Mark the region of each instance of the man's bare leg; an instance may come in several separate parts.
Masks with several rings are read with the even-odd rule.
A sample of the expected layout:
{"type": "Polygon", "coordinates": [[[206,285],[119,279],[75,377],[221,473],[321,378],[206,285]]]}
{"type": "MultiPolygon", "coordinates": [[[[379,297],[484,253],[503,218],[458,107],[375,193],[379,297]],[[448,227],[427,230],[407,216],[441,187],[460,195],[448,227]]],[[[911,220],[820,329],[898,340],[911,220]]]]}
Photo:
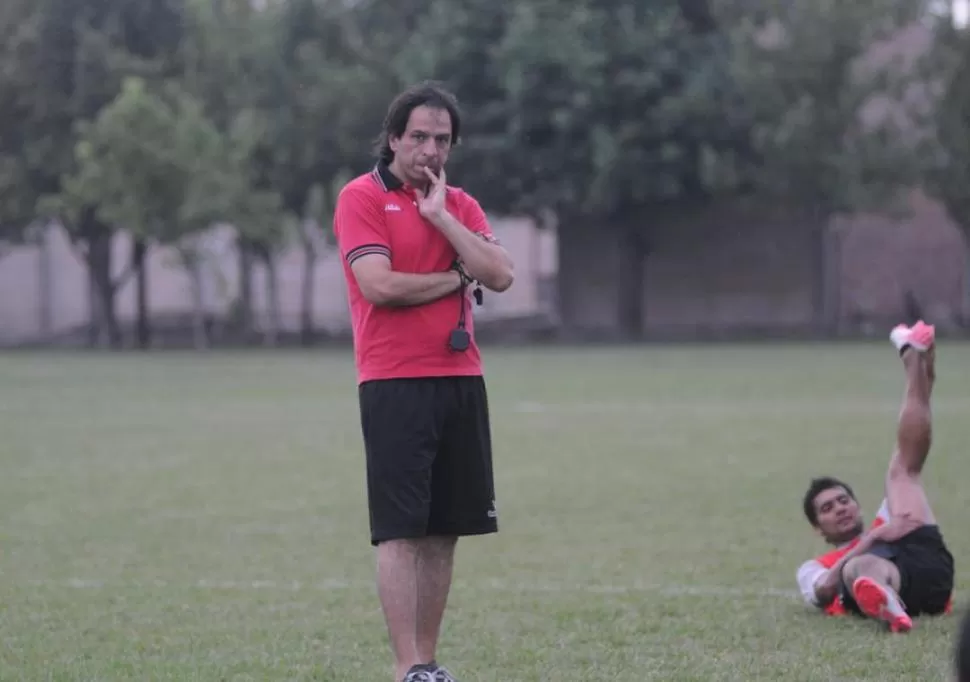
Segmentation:
{"type": "Polygon", "coordinates": [[[885,493],[891,519],[905,522],[915,528],[925,524],[936,524],[935,519],[923,487],[921,474],[930,450],[932,438],[932,425],[930,400],[935,378],[935,353],[932,327],[918,323],[911,331],[910,343],[903,337],[901,353],[906,376],[906,384],[898,421],[896,446],[888,467],[885,486],[885,493]]]}
{"type": "MultiPolygon", "coordinates": [[[[934,328],[920,322],[912,328],[897,327],[890,336],[900,353],[906,374],[906,385],[897,425],[897,442],[887,470],[885,490],[891,525],[903,534],[935,521],[922,486],[921,473],[930,449],[931,439],[931,421],[930,398],[935,377],[934,362],[934,328]]],[[[866,615],[887,622],[893,632],[905,632],[912,628],[912,621],[898,595],[901,585],[899,570],[892,562],[871,554],[863,554],[848,562],[841,573],[845,584],[851,586],[853,598],[866,615]]]]}
{"type": "Polygon", "coordinates": [[[852,585],[860,578],[868,578],[884,586],[890,587],[897,594],[901,587],[901,579],[897,567],[890,561],[881,557],[870,554],[862,554],[852,559],[846,563],[842,571],[843,579],[846,585],[852,585]]]}
{"type": "Polygon", "coordinates": [[[419,660],[417,647],[418,589],[418,542],[414,540],[394,540],[381,543],[377,549],[377,572],[378,592],[395,660],[395,681],[403,680],[409,669],[414,665],[428,662],[419,660]]]}
{"type": "Polygon", "coordinates": [[[398,540],[381,543],[377,550],[378,576],[378,591],[395,659],[395,680],[402,681],[413,666],[430,664],[434,661],[438,639],[451,583],[456,538],[429,537],[411,540],[398,540]]]}
{"type": "Polygon", "coordinates": [[[417,595],[416,642],[417,653],[422,663],[435,661],[438,639],[452,580],[454,556],[457,538],[451,537],[431,537],[423,540],[419,547],[417,558],[417,595]]]}

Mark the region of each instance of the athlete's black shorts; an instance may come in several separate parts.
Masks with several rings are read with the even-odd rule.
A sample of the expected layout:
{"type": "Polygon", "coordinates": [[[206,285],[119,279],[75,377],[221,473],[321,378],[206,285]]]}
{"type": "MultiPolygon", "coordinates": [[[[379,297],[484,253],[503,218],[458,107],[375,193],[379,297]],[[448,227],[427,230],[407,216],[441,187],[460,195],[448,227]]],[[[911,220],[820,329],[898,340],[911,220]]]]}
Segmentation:
{"type": "Polygon", "coordinates": [[[372,546],[388,540],[416,538],[433,535],[456,536],[489,534],[497,531],[489,413],[485,384],[482,376],[458,376],[364,381],[359,387],[361,420],[366,456],[366,474],[372,546]]]}
{"type": "MultiPolygon", "coordinates": [[[[869,553],[891,561],[898,569],[901,581],[899,595],[906,607],[907,613],[911,616],[943,614],[950,600],[954,584],[954,561],[937,525],[925,525],[892,542],[875,544],[869,553]]],[[[858,614],[860,610],[847,586],[843,583],[842,596],[847,609],[858,614]]]]}

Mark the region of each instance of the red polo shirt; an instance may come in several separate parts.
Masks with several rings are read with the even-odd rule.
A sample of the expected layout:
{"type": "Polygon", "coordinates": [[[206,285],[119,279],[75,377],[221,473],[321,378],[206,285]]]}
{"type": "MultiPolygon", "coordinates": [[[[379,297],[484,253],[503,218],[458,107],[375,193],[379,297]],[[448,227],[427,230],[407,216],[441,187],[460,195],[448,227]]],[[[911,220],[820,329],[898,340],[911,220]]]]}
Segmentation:
{"type": "MultiPolygon", "coordinates": [[[[389,256],[393,271],[412,273],[432,273],[448,271],[458,254],[443,235],[419,214],[414,189],[404,184],[382,163],[373,170],[352,180],[341,190],[336,203],[333,225],[346,279],[354,342],[358,383],[378,379],[480,375],[482,371],[480,352],[475,341],[469,290],[460,305],[459,291],[425,305],[398,307],[372,305],[363,297],[350,266],[359,257],[375,253],[389,256]],[[466,328],[471,336],[470,346],[463,352],[450,351],[448,343],[451,332],[457,325],[461,305],[466,305],[466,328]]],[[[484,212],[476,200],[461,189],[448,186],[446,197],[447,210],[467,228],[490,241],[495,241],[484,212]]]]}

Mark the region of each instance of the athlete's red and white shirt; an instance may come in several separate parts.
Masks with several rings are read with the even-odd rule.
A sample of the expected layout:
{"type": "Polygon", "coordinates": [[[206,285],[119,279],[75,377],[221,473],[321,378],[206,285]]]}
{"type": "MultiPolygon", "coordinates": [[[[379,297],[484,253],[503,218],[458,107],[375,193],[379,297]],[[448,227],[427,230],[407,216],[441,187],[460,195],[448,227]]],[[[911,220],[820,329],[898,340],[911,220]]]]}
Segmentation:
{"type": "MultiPolygon", "coordinates": [[[[815,586],[828,570],[834,565],[861,540],[861,536],[826,553],[804,562],[797,571],[797,580],[801,594],[808,604],[823,610],[827,615],[840,615],[846,613],[841,596],[836,596],[830,603],[824,604],[819,602],[816,596],[815,586]]],[[[883,525],[889,521],[888,503],[884,499],[870,525],[870,530],[883,525]]]]}

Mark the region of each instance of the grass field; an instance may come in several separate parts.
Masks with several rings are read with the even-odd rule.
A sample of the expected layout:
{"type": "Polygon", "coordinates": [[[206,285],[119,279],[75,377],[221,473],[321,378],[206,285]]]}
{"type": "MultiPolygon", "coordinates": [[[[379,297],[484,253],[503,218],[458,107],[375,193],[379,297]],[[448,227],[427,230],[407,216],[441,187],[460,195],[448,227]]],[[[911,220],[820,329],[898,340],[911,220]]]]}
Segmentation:
{"type": "MultiPolygon", "coordinates": [[[[439,657],[463,682],[945,680],[957,618],[920,620],[910,635],[890,637],[871,622],[825,619],[804,607],[794,593],[797,563],[823,547],[801,516],[800,497],[811,475],[830,472],[853,481],[869,515],[878,507],[902,386],[901,365],[887,344],[843,346],[732,346],[538,351],[485,349],[494,425],[500,534],[462,542],[439,657]]],[[[0,366],[0,680],[324,680],[338,682],[390,682],[390,654],[373,584],[373,554],[368,542],[363,465],[350,355],[323,351],[297,354],[5,355],[0,366]]],[[[970,535],[963,530],[970,510],[970,346],[944,343],[939,350],[935,446],[924,478],[957,564],[958,605],[962,611],[970,563],[970,535]]]]}

